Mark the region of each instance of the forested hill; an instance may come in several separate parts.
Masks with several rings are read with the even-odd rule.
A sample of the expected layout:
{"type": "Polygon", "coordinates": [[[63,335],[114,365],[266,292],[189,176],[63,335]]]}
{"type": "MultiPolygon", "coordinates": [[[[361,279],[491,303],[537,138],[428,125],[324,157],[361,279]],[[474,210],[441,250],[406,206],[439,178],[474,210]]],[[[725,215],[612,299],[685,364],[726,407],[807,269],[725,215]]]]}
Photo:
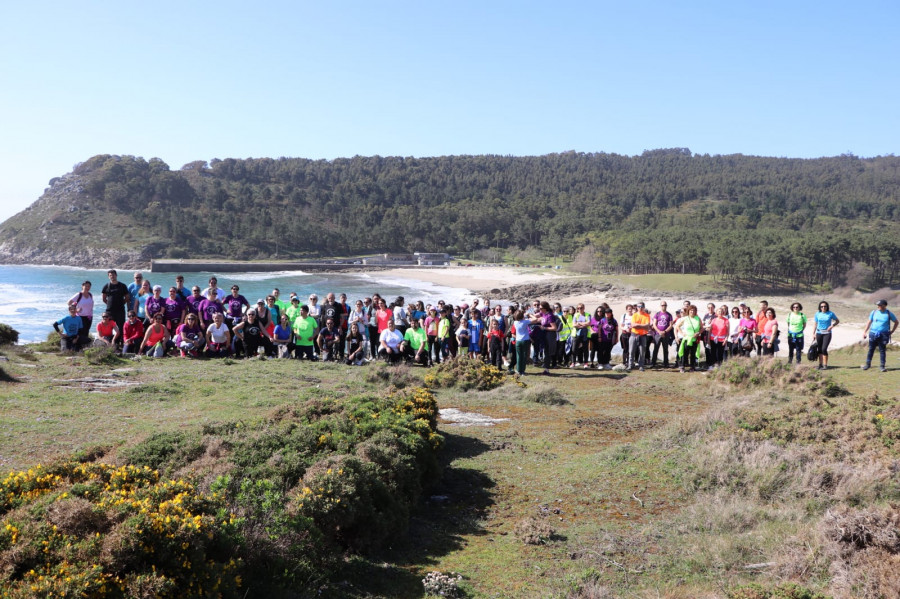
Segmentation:
{"type": "Polygon", "coordinates": [[[782,277],[809,281],[834,280],[859,261],[877,282],[900,281],[900,158],[892,156],[864,159],[849,155],[817,159],[694,155],[687,149],[652,150],[635,157],[601,153],[566,153],[532,157],[488,156],[454,156],[430,158],[360,157],[327,161],[296,158],[196,161],[173,172],[162,160],[98,154],[56,179],[34,205],[0,225],[0,261],[93,265],[145,263],[150,257],[296,258],[392,251],[448,251],[457,255],[484,248],[537,248],[551,255],[572,256],[591,246],[599,267],[619,271],[717,272],[732,276],[782,277]]]}

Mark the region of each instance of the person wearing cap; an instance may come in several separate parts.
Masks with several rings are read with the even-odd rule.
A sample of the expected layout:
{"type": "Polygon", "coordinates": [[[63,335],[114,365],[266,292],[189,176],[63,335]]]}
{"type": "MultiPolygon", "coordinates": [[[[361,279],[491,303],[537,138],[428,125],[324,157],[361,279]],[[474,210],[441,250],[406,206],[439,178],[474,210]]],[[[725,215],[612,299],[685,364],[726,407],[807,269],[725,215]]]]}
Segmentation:
{"type": "Polygon", "coordinates": [[[898,319],[891,311],[887,310],[887,300],[881,299],[876,304],[876,309],[870,312],[862,338],[868,339],[868,350],[865,364],[861,367],[864,371],[870,368],[875,349],[879,349],[880,359],[880,372],[886,372],[886,348],[890,341],[890,337],[896,330],[898,326],[898,319]]]}
{"type": "Polygon", "coordinates": [[[264,329],[271,335],[274,329],[275,323],[272,316],[272,312],[268,309],[266,300],[261,298],[257,300],[255,307],[257,320],[264,329]]]}
{"type": "Polygon", "coordinates": [[[301,310],[300,299],[296,295],[292,295],[289,306],[285,309],[285,315],[288,316],[292,329],[294,324],[294,323],[301,314],[301,310]]]}

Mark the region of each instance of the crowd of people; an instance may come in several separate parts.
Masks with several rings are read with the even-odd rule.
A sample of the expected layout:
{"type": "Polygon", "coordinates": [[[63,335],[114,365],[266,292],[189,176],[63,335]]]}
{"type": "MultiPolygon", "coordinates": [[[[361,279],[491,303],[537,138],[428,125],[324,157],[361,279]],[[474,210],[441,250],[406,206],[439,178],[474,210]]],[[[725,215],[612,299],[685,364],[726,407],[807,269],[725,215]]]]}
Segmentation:
{"type": "MultiPolygon", "coordinates": [[[[688,300],[672,314],[664,300],[653,313],[643,301],[627,305],[618,318],[606,302],[589,314],[582,303],[570,307],[538,300],[492,306],[490,300],[452,305],[441,300],[432,305],[399,297],[389,302],[378,294],[348,302],[346,294],[327,293],[322,304],[314,293],[305,302],[294,292],[284,301],[278,289],[251,305],[235,283],[227,293],[212,276],[205,289],[184,287],[184,277],[179,275],[164,297],[162,285],[151,286],[139,271],[128,286],[118,280],[117,270],[110,270],[101,297],[106,307],[91,339],[94,300],[89,280],[68,302],[68,315],[55,322],[63,350],[78,350],[89,344],[112,347],[123,353],[183,357],[271,357],[344,362],[359,365],[378,359],[394,363],[406,360],[427,367],[458,356],[481,360],[520,376],[531,363],[547,375],[552,368],[612,369],[614,347],[621,346],[624,369],[678,368],[681,372],[715,368],[733,356],[777,356],[783,339],[787,340],[787,361],[800,363],[808,333],[819,369],[827,369],[832,330],[841,322],[824,300],[809,319],[797,301],[782,318],[763,300],[756,311],[744,303],[734,306],[707,304],[704,315],[688,300]]],[[[886,367],[886,347],[899,322],[882,299],[869,315],[863,336],[870,346],[863,369],[869,369],[875,350],[879,351],[882,372],[886,367]]]]}

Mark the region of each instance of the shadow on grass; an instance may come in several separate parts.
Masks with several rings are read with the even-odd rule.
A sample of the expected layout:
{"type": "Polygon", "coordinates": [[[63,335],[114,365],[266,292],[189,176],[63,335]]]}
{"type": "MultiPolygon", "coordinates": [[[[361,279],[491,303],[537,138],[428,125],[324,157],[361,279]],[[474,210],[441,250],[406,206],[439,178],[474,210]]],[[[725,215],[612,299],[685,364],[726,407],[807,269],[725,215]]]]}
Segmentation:
{"type": "Polygon", "coordinates": [[[409,532],[390,547],[369,559],[352,559],[342,569],[342,577],[351,582],[345,583],[343,597],[378,596],[396,598],[419,597],[423,595],[422,578],[439,557],[460,549],[465,545],[465,536],[485,534],[482,522],[488,510],[494,503],[493,494],[494,482],[483,473],[473,469],[454,466],[456,460],[472,458],[490,450],[489,445],[477,439],[461,435],[444,432],[445,444],[441,454],[442,476],[436,485],[427,491],[423,501],[411,518],[409,532]],[[362,594],[357,594],[361,589],[366,589],[362,594]]]}

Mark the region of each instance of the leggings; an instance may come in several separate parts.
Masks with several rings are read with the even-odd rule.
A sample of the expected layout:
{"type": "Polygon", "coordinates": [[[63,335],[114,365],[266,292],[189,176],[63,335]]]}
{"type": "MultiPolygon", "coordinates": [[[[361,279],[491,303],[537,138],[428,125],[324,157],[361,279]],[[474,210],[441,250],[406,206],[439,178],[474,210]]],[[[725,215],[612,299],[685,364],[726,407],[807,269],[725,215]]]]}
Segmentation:
{"type": "Polygon", "coordinates": [[[427,335],[427,339],[429,350],[429,360],[435,363],[440,363],[441,344],[436,342],[437,340],[436,335],[427,335]]]}
{"type": "Polygon", "coordinates": [[[576,334],[574,340],[574,348],[573,352],[574,356],[573,361],[576,363],[588,363],[588,358],[589,354],[588,349],[588,339],[586,334],[576,334]]]}
{"type": "Polygon", "coordinates": [[[620,344],[622,348],[623,352],[623,364],[627,365],[629,362],[629,348],[631,333],[626,333],[620,334],[620,344]]]}
{"type": "Polygon", "coordinates": [[[589,339],[590,343],[590,348],[588,360],[589,363],[593,363],[599,359],[600,343],[599,338],[599,334],[591,332],[589,339]]]}
{"type": "Polygon", "coordinates": [[[826,333],[816,333],[816,342],[818,346],[819,350],[819,354],[823,356],[828,356],[828,347],[830,343],[832,336],[830,331],[826,333]]]}
{"type": "Polygon", "coordinates": [[[599,365],[606,365],[610,364],[613,343],[610,339],[609,341],[599,341],[597,348],[597,360],[599,365]]]}
{"type": "Polygon", "coordinates": [[[707,361],[710,366],[722,363],[725,355],[725,341],[718,341],[710,340],[710,355],[707,361]]]}

